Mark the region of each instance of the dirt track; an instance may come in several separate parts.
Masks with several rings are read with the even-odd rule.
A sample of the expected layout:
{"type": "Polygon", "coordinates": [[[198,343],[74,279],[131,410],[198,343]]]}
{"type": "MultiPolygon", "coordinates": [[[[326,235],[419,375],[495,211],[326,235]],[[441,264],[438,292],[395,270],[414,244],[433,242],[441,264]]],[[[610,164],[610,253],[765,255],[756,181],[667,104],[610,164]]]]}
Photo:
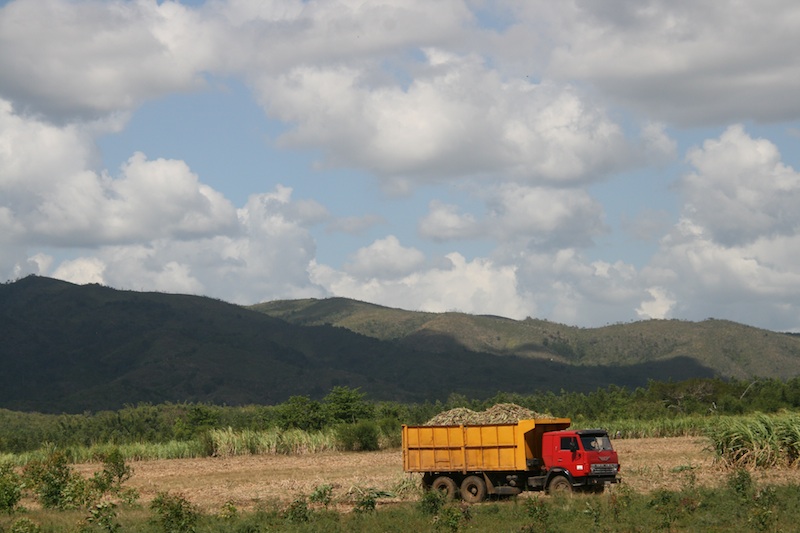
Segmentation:
{"type": "MultiPolygon", "coordinates": [[[[318,485],[329,484],[334,485],[334,499],[341,498],[354,487],[394,491],[406,477],[402,470],[402,456],[399,450],[366,453],[330,453],[301,456],[252,456],[179,460],[144,461],[131,463],[135,473],[127,484],[140,490],[144,504],[161,491],[179,492],[206,511],[216,512],[229,500],[240,509],[288,502],[302,494],[309,495],[318,485]]],[[[715,485],[726,476],[724,470],[714,464],[710,453],[704,450],[707,442],[701,438],[683,437],[679,438],[615,440],[613,444],[619,453],[624,482],[638,492],[647,492],[660,488],[678,488],[688,483],[691,475],[699,485],[715,485]]],[[[755,481],[767,483],[800,482],[800,470],[779,469],[754,475],[755,481]]],[[[98,465],[82,465],[77,468],[88,475],[98,465]]]]}

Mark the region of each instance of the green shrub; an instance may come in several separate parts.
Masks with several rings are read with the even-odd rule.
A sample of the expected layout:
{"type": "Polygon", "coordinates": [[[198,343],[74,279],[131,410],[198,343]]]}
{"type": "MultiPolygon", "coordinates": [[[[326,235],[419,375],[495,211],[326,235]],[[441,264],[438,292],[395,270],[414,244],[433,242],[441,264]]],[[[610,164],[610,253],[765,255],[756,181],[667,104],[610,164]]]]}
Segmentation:
{"type": "Polygon", "coordinates": [[[384,447],[389,448],[399,448],[402,444],[402,424],[397,418],[383,418],[379,420],[378,424],[380,432],[383,438],[384,447]]]}
{"type": "MultiPolygon", "coordinates": [[[[470,516],[469,507],[464,507],[463,510],[452,505],[448,505],[443,507],[434,519],[435,529],[440,530],[449,531],[455,533],[459,531],[463,522],[469,520],[470,516]]],[[[430,491],[434,493],[439,491],[430,491]]]]}
{"type": "Polygon", "coordinates": [[[350,496],[355,498],[354,507],[354,512],[360,514],[374,512],[377,507],[377,503],[380,498],[393,496],[392,494],[375,488],[368,488],[354,487],[349,492],[350,496]]]}
{"type": "Polygon", "coordinates": [[[668,489],[659,489],[654,492],[650,501],[648,504],[649,508],[655,511],[661,519],[661,527],[668,530],[671,530],[672,525],[680,515],[682,511],[682,503],[680,493],[667,490],[668,489]]]}
{"type": "Polygon", "coordinates": [[[403,498],[410,497],[419,497],[424,492],[421,485],[421,479],[418,475],[412,474],[407,474],[398,479],[392,486],[392,492],[399,497],[403,498]]]}
{"type": "Polygon", "coordinates": [[[536,530],[547,531],[550,518],[550,508],[537,496],[533,497],[527,498],[525,504],[527,516],[533,520],[533,522],[530,526],[531,531],[536,530]]]}
{"type": "Polygon", "coordinates": [[[423,514],[433,516],[437,515],[445,504],[445,495],[442,491],[436,490],[425,490],[423,493],[419,501],[418,507],[423,514]]]}
{"type": "Polygon", "coordinates": [[[737,468],[732,472],[730,473],[727,479],[727,485],[730,490],[735,493],[741,503],[745,503],[752,499],[755,491],[755,485],[751,475],[745,468],[737,468]]]}
{"type": "Polygon", "coordinates": [[[307,522],[311,519],[312,513],[311,509],[309,509],[307,501],[304,496],[300,496],[291,502],[282,514],[283,517],[286,521],[294,524],[307,522]]]}
{"type": "Polygon", "coordinates": [[[22,482],[20,476],[16,474],[11,464],[3,463],[0,466],[0,512],[5,512],[9,514],[13,513],[21,498],[22,493],[21,486],[22,482]]]}
{"type": "Polygon", "coordinates": [[[87,526],[94,524],[98,526],[104,531],[110,533],[114,533],[121,530],[121,526],[117,521],[117,517],[116,504],[109,501],[101,501],[90,507],[88,516],[85,519],[87,526]]]}
{"type": "Polygon", "coordinates": [[[40,525],[32,520],[25,517],[21,517],[14,521],[10,527],[9,533],[41,533],[42,530],[40,525]]]}
{"type": "Polygon", "coordinates": [[[333,490],[333,486],[329,484],[324,484],[316,487],[309,497],[310,502],[315,503],[322,504],[326,509],[332,501],[333,490]]]}
{"type": "Polygon", "coordinates": [[[354,509],[353,509],[355,513],[362,513],[375,512],[377,505],[377,499],[376,494],[372,491],[366,491],[359,496],[355,503],[354,509]]]}
{"type": "Polygon", "coordinates": [[[132,476],[133,471],[131,467],[125,463],[124,457],[118,447],[114,447],[111,451],[101,456],[103,463],[103,475],[111,481],[112,486],[118,487],[132,476]]]}
{"type": "Polygon", "coordinates": [[[758,491],[753,498],[753,502],[748,521],[755,530],[760,531],[773,531],[776,520],[776,515],[777,495],[774,487],[768,486],[758,491]]]}
{"type": "Polygon", "coordinates": [[[235,505],[233,501],[228,500],[224,503],[219,512],[217,516],[225,520],[233,520],[239,517],[239,511],[235,505]]]}
{"type": "Polygon", "coordinates": [[[61,507],[64,492],[71,476],[71,472],[64,454],[56,451],[51,453],[44,459],[31,461],[23,468],[23,474],[27,485],[35,493],[44,508],[57,508],[61,507]]]}
{"type": "Polygon", "coordinates": [[[215,443],[210,431],[206,431],[201,433],[198,439],[200,446],[201,451],[201,455],[205,457],[210,457],[214,455],[216,450],[215,443]]]}
{"type": "Polygon", "coordinates": [[[167,492],[159,492],[150,505],[151,510],[156,514],[155,522],[160,525],[165,533],[188,533],[193,532],[200,515],[199,511],[184,497],[179,494],[171,494],[167,492]]]}
{"type": "Polygon", "coordinates": [[[336,432],[337,441],[342,450],[349,451],[374,451],[379,449],[379,436],[380,432],[376,423],[368,420],[364,420],[353,424],[347,424],[338,426],[336,432]]]}
{"type": "Polygon", "coordinates": [[[615,522],[619,522],[623,513],[628,510],[633,500],[634,493],[632,488],[626,484],[619,484],[614,486],[609,490],[608,503],[610,509],[615,522]]]}
{"type": "Polygon", "coordinates": [[[66,455],[60,451],[52,451],[46,458],[29,462],[23,469],[23,476],[25,483],[36,495],[43,507],[58,509],[73,509],[88,504],[91,499],[86,482],[69,467],[66,455]]]}
{"type": "Polygon", "coordinates": [[[99,459],[103,461],[103,469],[99,472],[95,472],[92,478],[88,482],[89,490],[93,490],[97,498],[104,494],[109,493],[121,496],[127,501],[133,496],[138,499],[138,492],[133,489],[125,492],[122,488],[122,483],[130,478],[132,474],[132,468],[125,463],[123,455],[118,448],[114,447],[109,451],[102,453],[96,454],[95,459],[99,459]]]}

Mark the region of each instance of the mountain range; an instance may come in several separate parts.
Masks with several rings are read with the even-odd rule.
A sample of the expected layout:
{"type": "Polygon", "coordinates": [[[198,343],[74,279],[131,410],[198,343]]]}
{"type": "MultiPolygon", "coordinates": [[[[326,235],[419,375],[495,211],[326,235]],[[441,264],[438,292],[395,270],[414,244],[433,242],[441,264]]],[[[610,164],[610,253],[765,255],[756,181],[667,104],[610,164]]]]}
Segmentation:
{"type": "Polygon", "coordinates": [[[590,391],[613,384],[628,387],[644,386],[650,380],[682,380],[696,377],[751,378],[789,378],[800,374],[800,336],[773,332],[727,321],[710,319],[700,322],[651,320],[593,328],[578,328],[531,318],[523,320],[455,313],[428,313],[395,309],[343,298],[273,301],[245,307],[202,296],[119,290],[97,284],[79,285],[43,277],[31,276],[0,286],[0,408],[45,412],[78,412],[111,409],[142,402],[202,402],[231,405],[280,403],[297,394],[320,399],[338,384],[361,389],[371,399],[410,402],[445,399],[453,392],[480,399],[501,392],[531,393],[542,390],[590,391]]]}

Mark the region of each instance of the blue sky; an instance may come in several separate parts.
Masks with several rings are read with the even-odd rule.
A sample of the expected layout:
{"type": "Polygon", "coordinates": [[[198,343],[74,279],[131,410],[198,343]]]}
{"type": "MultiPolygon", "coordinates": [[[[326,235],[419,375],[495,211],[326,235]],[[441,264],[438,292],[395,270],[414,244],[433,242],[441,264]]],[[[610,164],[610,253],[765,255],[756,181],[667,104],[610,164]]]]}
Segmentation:
{"type": "Polygon", "coordinates": [[[779,331],[800,331],[800,98],[800,59],[788,51],[800,49],[800,7],[790,0],[749,5],[731,1],[682,5],[672,2],[568,1],[269,1],[219,0],[200,2],[20,0],[0,3],[0,279],[11,280],[31,274],[127,289],[202,294],[241,304],[288,298],[343,296],[406,309],[533,317],[586,327],[653,318],[727,319],[779,331]]]}

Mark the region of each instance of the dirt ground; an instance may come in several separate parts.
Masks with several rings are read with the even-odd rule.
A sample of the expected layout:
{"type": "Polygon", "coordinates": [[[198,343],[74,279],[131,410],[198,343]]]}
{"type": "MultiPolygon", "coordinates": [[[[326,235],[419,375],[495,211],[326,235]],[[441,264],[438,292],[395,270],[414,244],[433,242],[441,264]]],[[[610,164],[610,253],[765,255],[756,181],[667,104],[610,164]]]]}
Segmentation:
{"type": "MultiPolygon", "coordinates": [[[[227,501],[241,509],[251,509],[257,506],[288,503],[299,496],[311,494],[316,487],[325,484],[334,485],[333,500],[343,499],[349,490],[372,488],[393,492],[410,478],[402,470],[402,456],[400,450],[364,453],[328,453],[299,456],[252,456],[131,462],[133,475],[126,485],[140,490],[142,503],[147,503],[160,491],[178,492],[206,512],[218,512],[227,501]]],[[[711,486],[724,482],[726,471],[714,463],[711,453],[705,449],[706,442],[703,438],[681,437],[677,438],[615,440],[613,444],[620,457],[622,481],[638,492],[648,492],[660,488],[677,489],[693,480],[699,485],[711,486]]],[[[800,469],[776,469],[768,472],[753,472],[754,479],[760,483],[800,483],[800,469]]],[[[80,465],[75,468],[88,476],[99,465],[80,465]]]]}

